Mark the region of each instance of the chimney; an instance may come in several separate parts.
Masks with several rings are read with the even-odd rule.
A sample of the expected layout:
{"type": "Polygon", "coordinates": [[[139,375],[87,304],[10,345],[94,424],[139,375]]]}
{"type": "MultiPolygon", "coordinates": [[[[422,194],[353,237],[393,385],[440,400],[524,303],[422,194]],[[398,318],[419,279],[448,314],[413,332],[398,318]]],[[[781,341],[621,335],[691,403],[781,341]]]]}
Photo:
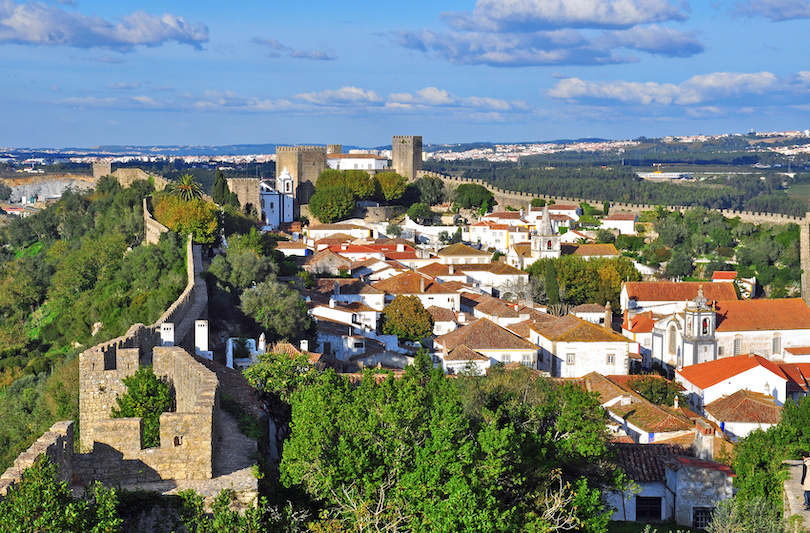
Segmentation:
{"type": "Polygon", "coordinates": [[[519,303],[515,303],[513,306],[513,307],[515,311],[519,311],[519,303]]]}
{"type": "Polygon", "coordinates": [[[674,399],[673,408],[677,410],[678,408],[679,410],[679,397],[676,395],[674,399]]]}
{"type": "Polygon", "coordinates": [[[423,293],[425,292],[425,278],[421,276],[420,277],[420,292],[423,293]]]}
{"type": "Polygon", "coordinates": [[[335,295],[340,295],[340,285],[339,281],[334,281],[334,285],[333,292],[335,295]]]}
{"type": "Polygon", "coordinates": [[[329,307],[331,308],[335,308],[336,302],[334,298],[330,298],[329,301],[329,307]]]}
{"type": "Polygon", "coordinates": [[[454,275],[455,269],[453,265],[449,265],[449,275],[454,275]]]}
{"type": "Polygon", "coordinates": [[[612,332],[612,319],[613,315],[610,301],[607,301],[605,308],[604,327],[612,332]]]}
{"type": "Polygon", "coordinates": [[[309,343],[307,339],[302,339],[300,342],[300,350],[303,351],[309,351],[309,343]]]}

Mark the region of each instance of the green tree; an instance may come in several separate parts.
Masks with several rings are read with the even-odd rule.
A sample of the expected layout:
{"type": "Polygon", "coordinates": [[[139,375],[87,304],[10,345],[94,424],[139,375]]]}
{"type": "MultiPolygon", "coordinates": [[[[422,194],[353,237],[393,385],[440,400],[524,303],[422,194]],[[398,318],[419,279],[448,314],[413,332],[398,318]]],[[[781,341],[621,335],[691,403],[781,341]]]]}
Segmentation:
{"type": "Polygon", "coordinates": [[[185,235],[192,235],[195,243],[209,245],[216,243],[219,236],[219,221],[218,210],[214,204],[200,199],[183,200],[173,196],[162,196],[154,208],[154,215],[156,219],[172,231],[185,235]]]}
{"type": "Polygon", "coordinates": [[[431,205],[436,205],[443,202],[446,194],[444,184],[441,179],[433,177],[424,177],[415,181],[414,184],[419,191],[419,202],[431,205]]]}
{"type": "Polygon", "coordinates": [[[407,214],[410,218],[418,223],[424,223],[432,218],[433,213],[428,205],[424,203],[415,203],[408,209],[407,214]]]}
{"type": "Polygon", "coordinates": [[[4,532],[15,533],[59,532],[68,533],[115,533],[121,530],[123,523],[117,512],[117,497],[114,489],[107,489],[97,483],[87,489],[83,498],[75,499],[67,483],[63,481],[58,481],[58,468],[45,457],[41,457],[23,473],[22,481],[10,491],[0,503],[0,527],[4,532]]]}
{"type": "Polygon", "coordinates": [[[738,497],[718,502],[712,516],[712,521],[706,529],[707,533],[786,533],[792,530],[786,526],[778,507],[773,505],[770,501],[762,498],[744,499],[738,497]]]}
{"type": "Polygon", "coordinates": [[[544,275],[545,279],[545,289],[549,305],[554,305],[560,303],[559,286],[557,279],[556,270],[552,261],[548,261],[545,267],[545,271],[544,275]]]}
{"type": "Polygon", "coordinates": [[[356,203],[354,193],[348,186],[339,184],[332,186],[317,188],[315,193],[310,199],[309,207],[311,214],[323,223],[331,223],[337,220],[345,219],[351,214],[355,207],[356,203]]]}
{"type": "Polygon", "coordinates": [[[681,386],[674,382],[669,381],[658,376],[649,375],[631,378],[628,382],[628,386],[645,398],[651,402],[659,405],[672,406],[676,397],[683,404],[685,404],[686,399],[681,386]]]}
{"type": "Polygon", "coordinates": [[[216,170],[214,185],[212,189],[212,198],[214,203],[221,206],[230,205],[238,209],[240,206],[237,194],[230,191],[227,181],[220,169],[216,170]]]}
{"type": "Polygon", "coordinates": [[[185,201],[189,201],[199,199],[203,196],[203,191],[201,186],[191,174],[183,174],[179,181],[173,181],[168,184],[166,188],[167,192],[185,201]]]}
{"type": "Polygon", "coordinates": [[[155,375],[152,366],[145,366],[140,368],[132,375],[122,379],[123,383],[127,386],[127,392],[115,399],[119,407],[111,410],[111,418],[139,417],[143,419],[143,447],[160,447],[160,414],[172,410],[174,402],[173,390],[165,379],[159,378],[155,375]]]}
{"type": "Polygon", "coordinates": [[[432,334],[434,323],[433,316],[425,309],[418,296],[410,296],[398,295],[383,311],[383,333],[387,335],[397,335],[401,340],[414,341],[420,341],[428,337],[432,334]]]}
{"type": "Polygon", "coordinates": [[[486,211],[495,205],[494,197],[488,189],[478,184],[462,184],[456,189],[454,203],[461,208],[476,209],[483,209],[486,211]]]}
{"type": "Polygon", "coordinates": [[[373,196],[375,192],[375,181],[371,179],[368,173],[362,170],[353,170],[341,171],[334,169],[325,169],[319,176],[316,182],[316,191],[320,189],[327,189],[338,186],[343,186],[351,190],[352,194],[355,199],[367,199],[373,196]]]}
{"type": "Polygon", "coordinates": [[[669,278],[684,277],[691,275],[694,270],[694,265],[691,258],[687,255],[679,250],[675,250],[666,265],[665,274],[669,278]]]}
{"type": "Polygon", "coordinates": [[[274,278],[277,273],[277,267],[272,258],[258,254],[250,249],[230,249],[226,255],[218,255],[212,261],[208,273],[238,289],[243,290],[265,280],[269,277],[274,278]]]}
{"type": "Polygon", "coordinates": [[[390,202],[398,200],[402,197],[405,192],[407,182],[406,178],[394,172],[382,172],[374,175],[374,180],[379,186],[382,197],[386,202],[390,202]]]}
{"type": "Polygon", "coordinates": [[[246,289],[241,295],[240,299],[242,312],[256,321],[265,331],[268,341],[283,339],[293,340],[302,337],[310,325],[310,321],[304,301],[296,291],[273,279],[269,279],[259,283],[254,287],[246,289]]]}

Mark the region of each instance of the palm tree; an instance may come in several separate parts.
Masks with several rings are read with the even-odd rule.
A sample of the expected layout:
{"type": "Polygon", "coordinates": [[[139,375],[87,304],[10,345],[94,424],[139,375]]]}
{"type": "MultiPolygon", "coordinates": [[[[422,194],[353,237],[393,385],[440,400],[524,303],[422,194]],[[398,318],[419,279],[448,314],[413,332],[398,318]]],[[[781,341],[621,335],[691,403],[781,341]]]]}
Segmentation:
{"type": "Polygon", "coordinates": [[[166,188],[169,193],[174,195],[185,201],[201,198],[203,194],[202,186],[197,182],[191,174],[183,174],[179,181],[169,183],[166,188]]]}

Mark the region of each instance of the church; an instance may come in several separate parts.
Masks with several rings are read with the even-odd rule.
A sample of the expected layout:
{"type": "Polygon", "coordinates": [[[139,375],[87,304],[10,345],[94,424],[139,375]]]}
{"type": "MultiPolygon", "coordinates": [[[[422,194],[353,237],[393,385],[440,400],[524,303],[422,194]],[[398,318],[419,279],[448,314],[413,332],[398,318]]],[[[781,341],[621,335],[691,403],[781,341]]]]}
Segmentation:
{"type": "Polygon", "coordinates": [[[732,300],[711,302],[705,297],[701,286],[696,297],[687,303],[682,312],[677,312],[656,319],[652,331],[652,361],[679,369],[692,365],[743,354],[755,354],[772,361],[784,361],[787,348],[806,347],[810,342],[810,309],[801,298],[786,299],[732,300]]]}
{"type": "Polygon", "coordinates": [[[530,242],[514,244],[508,250],[506,256],[506,262],[511,266],[521,269],[525,269],[538,260],[546,258],[560,258],[562,249],[561,236],[553,228],[547,204],[543,208],[543,213],[536,230],[532,231],[530,242]]]}
{"type": "Polygon", "coordinates": [[[276,180],[276,189],[272,188],[267,182],[263,181],[260,184],[260,193],[261,219],[264,225],[264,230],[274,230],[284,223],[292,222],[294,218],[295,197],[295,193],[293,185],[293,179],[289,171],[285,167],[276,180]]]}

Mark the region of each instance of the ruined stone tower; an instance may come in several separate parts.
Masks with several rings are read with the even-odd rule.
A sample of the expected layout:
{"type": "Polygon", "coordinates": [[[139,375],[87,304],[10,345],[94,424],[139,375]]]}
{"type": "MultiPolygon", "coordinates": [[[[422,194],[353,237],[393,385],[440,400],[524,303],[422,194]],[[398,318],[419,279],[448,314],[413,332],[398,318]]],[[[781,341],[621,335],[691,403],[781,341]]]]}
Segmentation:
{"type": "Polygon", "coordinates": [[[392,143],[392,153],[393,167],[395,172],[411,180],[415,180],[417,171],[422,169],[422,136],[394,136],[392,143]]]}
{"type": "Polygon", "coordinates": [[[277,179],[285,167],[291,174],[296,195],[296,205],[306,205],[314,192],[315,183],[320,173],[327,168],[326,156],[327,148],[323,146],[276,146],[276,177],[277,179]]]}

